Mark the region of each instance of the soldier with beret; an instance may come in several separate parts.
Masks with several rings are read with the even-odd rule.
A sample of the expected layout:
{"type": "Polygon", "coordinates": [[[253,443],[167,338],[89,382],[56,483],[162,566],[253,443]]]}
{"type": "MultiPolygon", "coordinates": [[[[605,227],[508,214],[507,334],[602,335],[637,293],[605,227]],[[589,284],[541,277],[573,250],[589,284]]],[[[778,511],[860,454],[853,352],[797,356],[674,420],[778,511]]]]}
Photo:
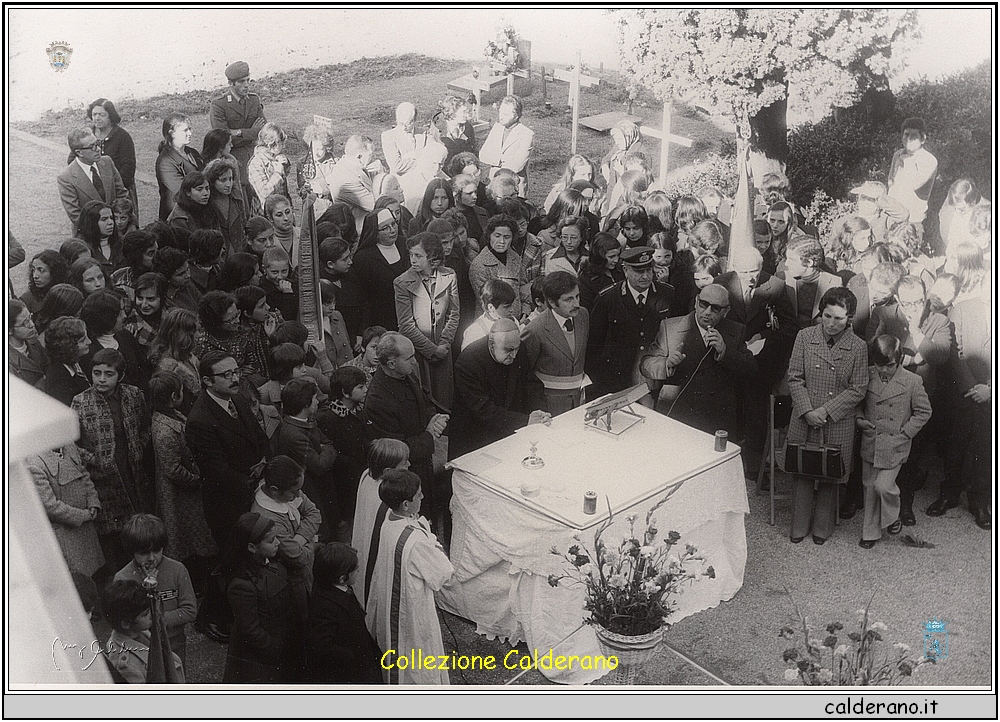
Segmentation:
{"type": "Polygon", "coordinates": [[[593,382],[589,394],[592,399],[608,393],[621,391],[642,381],[639,371],[639,359],[646,354],[655,338],[661,322],[669,316],[675,297],[675,290],[671,285],[654,281],[653,249],[644,246],[625,249],[621,256],[626,279],[606,288],[598,295],[592,314],[586,368],[593,382]]]}
{"type": "Polygon", "coordinates": [[[231,64],[226,68],[225,73],[230,86],[224,94],[212,101],[210,112],[211,125],[213,129],[229,129],[232,135],[232,154],[238,161],[240,171],[240,182],[244,189],[246,199],[250,199],[247,172],[247,166],[254,150],[259,132],[266,122],[263,110],[263,105],[258,95],[250,91],[250,66],[242,60],[231,64]]]}

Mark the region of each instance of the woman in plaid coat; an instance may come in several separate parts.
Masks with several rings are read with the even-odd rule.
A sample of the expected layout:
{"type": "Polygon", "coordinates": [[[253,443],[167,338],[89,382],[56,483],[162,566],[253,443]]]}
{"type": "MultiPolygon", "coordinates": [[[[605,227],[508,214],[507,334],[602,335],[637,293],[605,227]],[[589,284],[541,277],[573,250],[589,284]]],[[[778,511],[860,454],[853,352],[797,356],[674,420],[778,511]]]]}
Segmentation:
{"type": "Polygon", "coordinates": [[[840,447],[846,474],[839,480],[819,480],[818,487],[812,477],[793,475],[793,507],[790,537],[793,543],[800,543],[811,530],[815,544],[823,544],[833,531],[835,520],[837,485],[846,482],[851,470],[856,407],[864,400],[868,383],[868,362],[866,345],[851,329],[850,322],[857,308],[857,298],[847,288],[831,288],[822,297],[819,305],[820,323],[803,329],[797,334],[788,369],[788,381],[793,407],[787,438],[788,444],[803,444],[809,435],[812,441],[840,447]]]}

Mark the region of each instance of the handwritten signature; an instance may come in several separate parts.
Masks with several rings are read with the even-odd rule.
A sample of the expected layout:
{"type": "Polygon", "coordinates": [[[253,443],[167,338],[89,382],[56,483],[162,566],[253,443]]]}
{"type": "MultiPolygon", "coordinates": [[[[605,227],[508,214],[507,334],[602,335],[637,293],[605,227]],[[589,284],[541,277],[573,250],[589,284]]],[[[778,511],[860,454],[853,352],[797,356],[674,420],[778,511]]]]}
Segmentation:
{"type": "Polygon", "coordinates": [[[54,668],[58,671],[62,671],[56,660],[57,649],[66,652],[73,649],[80,660],[84,665],[80,668],[85,671],[89,669],[97,658],[102,655],[108,656],[127,650],[120,644],[116,644],[110,641],[105,646],[97,639],[92,640],[89,644],[82,645],[70,642],[65,642],[57,637],[53,641],[51,648],[51,655],[54,668]],[[87,658],[88,653],[90,657],[88,662],[87,658]]]}

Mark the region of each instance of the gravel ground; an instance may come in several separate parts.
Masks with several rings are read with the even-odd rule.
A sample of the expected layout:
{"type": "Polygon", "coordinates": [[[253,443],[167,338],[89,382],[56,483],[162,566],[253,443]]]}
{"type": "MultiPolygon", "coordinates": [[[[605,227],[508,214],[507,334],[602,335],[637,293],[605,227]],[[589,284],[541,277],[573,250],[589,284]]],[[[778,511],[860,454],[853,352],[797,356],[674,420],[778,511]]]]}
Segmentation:
{"type": "MultiPolygon", "coordinates": [[[[733,599],[672,625],[653,661],[641,671],[638,685],[694,686],[717,685],[718,681],[682,660],[671,647],[729,685],[783,685],[782,653],[789,641],[777,637],[779,628],[796,620],[788,589],[813,626],[820,630],[830,621],[853,625],[856,611],[875,593],[870,616],[888,625],[887,640],[922,649],[921,624],[936,615],[949,624],[950,654],[941,664],[919,668],[913,680],[915,686],[948,687],[990,684],[995,634],[993,535],[978,529],[964,507],[933,520],[922,513],[935,496],[942,473],[934,468],[927,486],[916,498],[918,526],[910,530],[936,547],[911,549],[896,539],[884,540],[872,550],[859,549],[861,516],[842,523],[825,546],[788,543],[789,501],[778,501],[777,526],[767,524],[767,499],[748,482],[751,512],[746,522],[748,555],[744,585],[733,599]]],[[[267,116],[298,133],[314,112],[336,119],[335,135],[343,140],[349,132],[363,132],[375,138],[388,125],[384,119],[400,98],[413,98],[423,112],[444,95],[446,82],[460,74],[450,70],[376,82],[330,95],[291,98],[267,105],[267,116]]],[[[68,224],[56,193],[55,176],[66,162],[66,152],[8,136],[8,225],[27,250],[28,257],[69,237],[68,224]]],[[[537,94],[528,100],[524,121],[536,130],[536,154],[531,173],[529,197],[539,204],[560,173],[569,143],[569,128],[560,112],[546,113],[537,94]]],[[[224,666],[225,648],[188,629],[188,682],[195,684],[218,683],[224,666]]],[[[724,134],[696,113],[677,112],[673,132],[697,139],[694,148],[672,151],[671,166],[685,164],[717,148],[724,134]]],[[[510,647],[476,635],[472,623],[442,613],[444,645],[467,654],[504,654],[510,647]]],[[[127,126],[137,143],[139,173],[151,178],[160,123],[159,119],[135,120],[127,126]]],[[[456,684],[493,685],[510,683],[514,673],[499,670],[494,673],[477,672],[451,679],[456,684]]],[[[610,144],[607,137],[581,128],[581,151],[599,160],[610,144]]],[[[143,224],[153,219],[157,201],[156,185],[140,182],[138,190],[143,224]]],[[[609,98],[589,93],[583,95],[586,114],[622,107],[609,98]]],[[[39,128],[45,139],[64,148],[66,127],[39,128]]],[[[566,84],[549,85],[549,98],[557,110],[565,100],[566,84]]],[[[26,264],[10,273],[17,294],[25,289],[26,264]]],[[[206,115],[192,117],[197,147],[208,126],[206,115]]],[[[536,671],[516,678],[517,685],[548,684],[536,671]]],[[[658,110],[638,107],[634,111],[658,125],[658,110]]]]}

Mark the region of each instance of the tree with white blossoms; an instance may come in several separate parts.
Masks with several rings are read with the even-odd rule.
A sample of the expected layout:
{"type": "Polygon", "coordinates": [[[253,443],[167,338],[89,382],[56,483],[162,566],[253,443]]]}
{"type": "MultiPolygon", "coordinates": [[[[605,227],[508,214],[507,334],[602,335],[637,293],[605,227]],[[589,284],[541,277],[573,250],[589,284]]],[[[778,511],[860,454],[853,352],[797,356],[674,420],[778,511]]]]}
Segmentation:
{"type": "Polygon", "coordinates": [[[899,50],[903,44],[918,37],[916,10],[863,8],[685,9],[657,8],[616,11],[622,55],[622,69],[633,83],[649,88],[662,100],[676,99],[728,115],[736,125],[738,146],[749,144],[754,178],[783,168],[788,156],[787,115],[789,97],[827,115],[833,107],[847,107],[858,101],[869,89],[887,88],[888,78],[902,67],[899,50]]]}

